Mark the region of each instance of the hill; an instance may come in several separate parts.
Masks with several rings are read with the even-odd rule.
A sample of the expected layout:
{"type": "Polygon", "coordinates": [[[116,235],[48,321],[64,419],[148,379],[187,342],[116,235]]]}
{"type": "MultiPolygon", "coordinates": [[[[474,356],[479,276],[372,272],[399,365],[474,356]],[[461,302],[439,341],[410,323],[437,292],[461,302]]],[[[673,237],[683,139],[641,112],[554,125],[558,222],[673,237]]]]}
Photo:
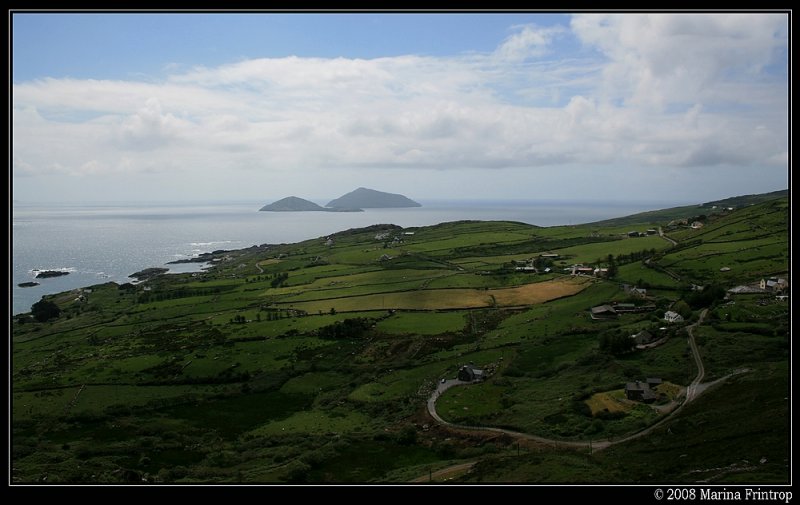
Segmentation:
{"type": "Polygon", "coordinates": [[[383,192],[361,187],[355,190],[329,202],[325,207],[338,208],[389,208],[422,207],[420,204],[402,195],[383,192]]]}
{"type": "Polygon", "coordinates": [[[785,197],[707,217],[702,227],[655,222],[667,235],[628,236],[628,226],[589,225],[538,227],[516,222],[465,221],[410,228],[381,223],[299,242],[220,252],[214,266],[202,272],[154,276],[138,284],[108,283],[43,297],[60,310],[45,323],[26,313],[12,318],[10,479],[15,483],[122,483],[407,482],[422,476],[435,479],[439,470],[478,461],[470,471],[453,479],[467,482],[640,483],[790,483],[790,303],[775,290],[725,296],[725,289],[774,276],[789,280],[789,203],[785,197]],[[434,402],[440,418],[472,429],[454,428],[431,416],[427,406],[433,392],[469,362],[485,371],[485,381],[443,391],[434,402]],[[651,377],[664,379],[653,405],[625,397],[626,383],[651,377]],[[570,274],[576,264],[618,267],[617,277],[570,274]],[[642,330],[661,337],[648,349],[621,346],[642,330]],[[687,321],[667,325],[662,319],[667,309],[681,311],[687,321]],[[607,305],[620,309],[613,317],[594,318],[591,309],[607,305]],[[700,381],[689,403],[686,389],[700,381]]]}
{"type": "Polygon", "coordinates": [[[295,196],[290,196],[264,206],[259,211],[286,212],[315,211],[331,212],[333,211],[340,212],[359,212],[363,209],[343,206],[335,209],[322,207],[315,203],[295,196]]]}
{"type": "Polygon", "coordinates": [[[788,189],[764,194],[738,196],[696,205],[690,205],[643,212],[627,216],[599,221],[592,224],[604,226],[641,225],[651,225],[664,224],[670,221],[691,218],[699,215],[720,214],[728,212],[728,208],[738,209],[746,206],[750,206],[782,198],[788,198],[788,189]]]}

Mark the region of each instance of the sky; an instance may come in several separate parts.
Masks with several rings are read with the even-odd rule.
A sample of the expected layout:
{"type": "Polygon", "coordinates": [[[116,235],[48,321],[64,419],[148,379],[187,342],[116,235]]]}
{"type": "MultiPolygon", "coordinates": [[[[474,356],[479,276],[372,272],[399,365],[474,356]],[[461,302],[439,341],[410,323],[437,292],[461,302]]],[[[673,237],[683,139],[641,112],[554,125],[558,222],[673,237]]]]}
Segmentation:
{"type": "Polygon", "coordinates": [[[18,202],[185,202],[251,200],[269,202],[291,195],[323,202],[362,186],[418,199],[479,199],[695,202],[789,188],[788,13],[771,12],[725,13],[316,13],[149,13],[11,12],[12,196],[18,202]]]}

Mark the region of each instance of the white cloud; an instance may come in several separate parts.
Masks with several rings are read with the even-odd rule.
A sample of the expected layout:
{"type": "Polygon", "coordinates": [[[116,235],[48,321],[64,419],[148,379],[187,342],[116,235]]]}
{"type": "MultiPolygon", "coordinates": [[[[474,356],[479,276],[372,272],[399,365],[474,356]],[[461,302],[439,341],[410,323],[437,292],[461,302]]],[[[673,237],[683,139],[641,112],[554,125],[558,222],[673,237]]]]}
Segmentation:
{"type": "Polygon", "coordinates": [[[268,184],[293,172],[413,168],[425,169],[508,168],[531,169],[561,165],[667,167],[788,164],[787,79],[766,71],[787,48],[785,17],[760,15],[586,15],[575,16],[569,28],[524,26],[499,44],[493,53],[443,57],[404,56],[369,59],[272,58],[248,60],[215,67],[176,70],[161,82],[47,79],[13,85],[13,176],[41,177],[52,174],[86,177],[185,174],[201,177],[225,171],[242,172],[250,181],[268,184]],[[592,50],[566,58],[558,52],[557,42],[574,37],[592,50]]]}
{"type": "Polygon", "coordinates": [[[555,38],[565,32],[565,28],[559,25],[543,28],[531,25],[521,26],[520,31],[510,36],[499,46],[495,52],[495,56],[502,60],[516,62],[524,60],[530,57],[539,57],[549,53],[549,47],[555,38]]]}

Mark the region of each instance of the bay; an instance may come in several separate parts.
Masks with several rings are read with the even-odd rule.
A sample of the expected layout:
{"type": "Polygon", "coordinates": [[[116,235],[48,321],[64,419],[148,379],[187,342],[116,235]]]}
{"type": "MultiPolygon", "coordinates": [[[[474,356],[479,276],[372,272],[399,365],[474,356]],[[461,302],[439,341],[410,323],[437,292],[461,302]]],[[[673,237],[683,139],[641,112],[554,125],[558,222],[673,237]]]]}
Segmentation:
{"type": "Polygon", "coordinates": [[[460,220],[511,220],[542,226],[581,224],[676,205],[645,202],[486,201],[421,201],[424,207],[395,209],[370,209],[357,213],[315,212],[258,212],[264,202],[225,202],[158,205],[132,202],[112,204],[14,204],[12,210],[11,244],[12,248],[12,315],[25,312],[44,295],[111,281],[122,283],[130,281],[129,275],[146,267],[168,266],[171,273],[200,270],[201,264],[165,265],[170,261],[189,258],[219,249],[240,249],[254,245],[288,243],[329,235],[339,231],[377,224],[394,224],[404,227],[415,227],[460,220]],[[35,280],[36,273],[42,270],[68,270],[70,275],[35,280]],[[22,288],[17,285],[29,281],[39,282],[39,286],[22,288]]]}

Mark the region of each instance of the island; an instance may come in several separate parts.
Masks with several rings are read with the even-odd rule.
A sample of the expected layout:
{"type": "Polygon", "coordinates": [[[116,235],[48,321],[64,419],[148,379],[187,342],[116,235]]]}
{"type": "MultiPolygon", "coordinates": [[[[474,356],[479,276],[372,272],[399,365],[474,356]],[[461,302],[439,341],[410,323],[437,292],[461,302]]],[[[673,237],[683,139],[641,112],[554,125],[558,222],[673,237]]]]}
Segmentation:
{"type": "Polygon", "coordinates": [[[421,207],[422,205],[402,195],[378,191],[371,189],[360,187],[355,190],[329,202],[325,207],[334,208],[394,208],[421,207]]]}
{"type": "Polygon", "coordinates": [[[40,285],[38,282],[25,282],[18,284],[19,287],[23,287],[24,288],[28,287],[32,287],[40,285]]]}
{"type": "Polygon", "coordinates": [[[48,270],[44,270],[46,271],[41,271],[36,274],[35,278],[47,278],[63,276],[70,274],[68,271],[48,270]]]}
{"type": "Polygon", "coordinates": [[[286,212],[316,211],[329,212],[363,212],[363,209],[359,208],[344,206],[340,206],[336,208],[326,208],[308,200],[300,198],[294,196],[290,196],[264,206],[259,211],[286,212]]]}
{"type": "Polygon", "coordinates": [[[129,275],[128,277],[137,279],[139,281],[144,281],[157,276],[165,273],[170,270],[167,268],[162,268],[148,268],[129,275]]]}

